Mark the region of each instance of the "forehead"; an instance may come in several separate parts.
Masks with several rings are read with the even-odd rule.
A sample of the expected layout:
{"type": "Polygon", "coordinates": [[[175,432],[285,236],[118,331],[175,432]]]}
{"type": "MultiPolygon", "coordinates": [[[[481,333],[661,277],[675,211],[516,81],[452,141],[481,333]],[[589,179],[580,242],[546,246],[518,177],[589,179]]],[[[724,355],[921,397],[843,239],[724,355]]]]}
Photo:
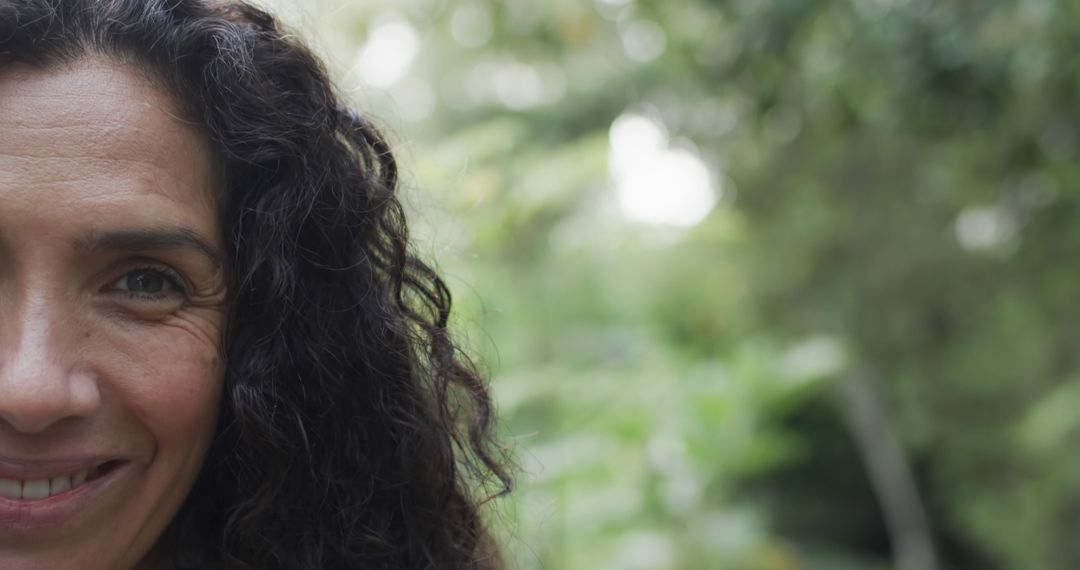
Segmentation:
{"type": "MultiPolygon", "coordinates": [[[[101,222],[101,217],[131,216],[130,221],[158,217],[197,218],[198,229],[213,234],[216,179],[214,157],[208,141],[198,128],[183,118],[171,96],[153,82],[123,64],[100,59],[88,59],[60,67],[41,69],[17,64],[0,68],[0,200],[7,209],[26,201],[57,206],[81,204],[89,215],[86,220],[101,222]]],[[[146,222],[177,221],[151,219],[146,222]]],[[[0,225],[6,218],[0,211],[0,225]]]]}

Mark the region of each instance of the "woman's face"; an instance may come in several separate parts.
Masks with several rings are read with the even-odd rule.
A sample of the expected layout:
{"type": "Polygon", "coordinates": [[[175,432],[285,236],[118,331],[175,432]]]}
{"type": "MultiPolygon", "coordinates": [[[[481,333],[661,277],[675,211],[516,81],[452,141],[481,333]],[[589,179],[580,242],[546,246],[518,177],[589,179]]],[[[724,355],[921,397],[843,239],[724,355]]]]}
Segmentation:
{"type": "Polygon", "coordinates": [[[220,232],[213,196],[218,183],[210,143],[182,119],[167,94],[129,68],[102,60],[87,60],[72,66],[43,70],[17,65],[0,69],[0,569],[130,569],[148,564],[151,549],[186,497],[203,461],[214,430],[223,375],[220,347],[224,293],[220,232]]]}

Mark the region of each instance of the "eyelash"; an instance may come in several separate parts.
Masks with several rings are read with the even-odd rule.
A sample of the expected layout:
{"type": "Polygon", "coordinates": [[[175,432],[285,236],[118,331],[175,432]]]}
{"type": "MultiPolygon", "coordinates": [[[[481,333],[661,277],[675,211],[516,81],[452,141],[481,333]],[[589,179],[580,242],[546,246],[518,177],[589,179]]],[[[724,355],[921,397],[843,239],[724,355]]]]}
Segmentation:
{"type": "Polygon", "coordinates": [[[134,273],[148,273],[155,274],[164,279],[168,286],[172,288],[172,292],[165,291],[158,293],[147,293],[111,288],[116,292],[129,298],[140,301],[160,301],[172,295],[187,296],[187,289],[184,284],[184,280],[173,270],[164,266],[148,264],[134,267],[112,282],[114,284],[126,279],[134,273]]]}

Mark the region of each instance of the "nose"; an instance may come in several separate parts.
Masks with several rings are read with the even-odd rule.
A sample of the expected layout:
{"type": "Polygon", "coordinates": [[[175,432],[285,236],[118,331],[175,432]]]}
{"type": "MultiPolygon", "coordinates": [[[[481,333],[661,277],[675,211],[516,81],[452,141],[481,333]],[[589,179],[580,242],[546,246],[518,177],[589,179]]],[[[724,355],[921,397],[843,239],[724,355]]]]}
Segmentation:
{"type": "Polygon", "coordinates": [[[4,317],[15,317],[0,325],[0,419],[15,431],[25,433],[40,433],[68,418],[87,417],[100,406],[100,394],[95,380],[77,365],[79,348],[68,341],[73,338],[49,302],[39,302],[36,307],[25,307],[16,315],[8,314],[4,317]]]}

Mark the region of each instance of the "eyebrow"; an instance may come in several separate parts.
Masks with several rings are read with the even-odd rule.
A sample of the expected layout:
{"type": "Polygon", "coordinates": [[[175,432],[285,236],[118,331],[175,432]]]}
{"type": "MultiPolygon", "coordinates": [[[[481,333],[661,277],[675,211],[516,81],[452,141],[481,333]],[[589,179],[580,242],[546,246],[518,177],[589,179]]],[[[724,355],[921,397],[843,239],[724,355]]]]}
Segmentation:
{"type": "Polygon", "coordinates": [[[181,249],[190,249],[199,252],[217,268],[222,266],[221,254],[194,230],[186,227],[162,227],[160,228],[141,228],[94,231],[76,240],[75,249],[80,252],[107,250],[135,252],[154,252],[181,249]]]}

